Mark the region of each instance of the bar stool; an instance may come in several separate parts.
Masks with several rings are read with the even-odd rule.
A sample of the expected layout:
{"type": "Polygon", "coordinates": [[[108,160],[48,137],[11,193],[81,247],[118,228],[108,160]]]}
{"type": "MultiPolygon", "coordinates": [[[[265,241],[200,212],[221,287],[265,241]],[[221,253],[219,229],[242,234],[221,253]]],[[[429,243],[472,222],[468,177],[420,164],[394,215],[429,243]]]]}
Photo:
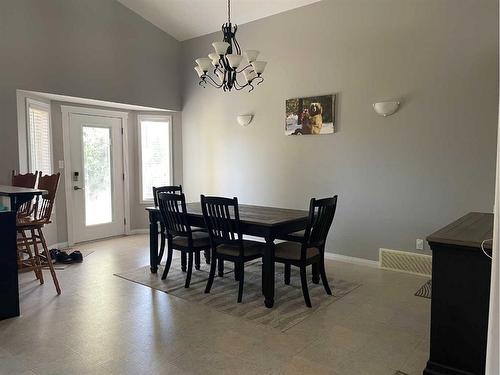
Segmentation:
{"type": "MultiPolygon", "coordinates": [[[[20,174],[16,174],[14,170],[12,170],[11,185],[17,187],[31,188],[35,188],[36,183],[38,176],[38,172],[32,173],[20,174]]],[[[29,268],[34,266],[34,259],[30,247],[25,247],[24,249],[20,247],[17,255],[17,259],[18,269],[22,270],[27,267],[29,268]],[[26,256],[26,260],[24,259],[26,256]]],[[[17,217],[27,217],[32,213],[33,203],[32,201],[28,201],[23,204],[18,208],[17,213],[17,217]]],[[[40,277],[36,269],[35,274],[38,279],[40,277]]]]}
{"type": "Polygon", "coordinates": [[[42,285],[44,282],[42,268],[42,255],[39,250],[39,245],[41,245],[43,251],[43,255],[46,259],[58,296],[61,292],[57,277],[45,239],[42,230],[45,225],[51,223],[50,219],[55,199],[60,173],[52,175],[40,175],[38,179],[38,189],[46,190],[47,194],[36,197],[34,205],[29,216],[24,216],[18,217],[16,225],[19,236],[17,240],[18,246],[18,251],[25,251],[33,246],[33,253],[30,249],[27,253],[29,257],[28,261],[31,265],[28,269],[34,271],[42,285]]]}

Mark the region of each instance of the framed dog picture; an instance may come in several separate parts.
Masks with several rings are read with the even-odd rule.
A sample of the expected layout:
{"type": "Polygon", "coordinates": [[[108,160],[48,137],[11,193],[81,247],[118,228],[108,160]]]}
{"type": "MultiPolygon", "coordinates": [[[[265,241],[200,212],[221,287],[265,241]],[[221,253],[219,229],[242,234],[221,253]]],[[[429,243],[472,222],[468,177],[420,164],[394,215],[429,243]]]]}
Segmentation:
{"type": "Polygon", "coordinates": [[[285,105],[286,109],[285,130],[285,135],[315,135],[330,134],[334,133],[335,111],[335,103],[336,95],[325,95],[321,96],[287,99],[285,105]]]}

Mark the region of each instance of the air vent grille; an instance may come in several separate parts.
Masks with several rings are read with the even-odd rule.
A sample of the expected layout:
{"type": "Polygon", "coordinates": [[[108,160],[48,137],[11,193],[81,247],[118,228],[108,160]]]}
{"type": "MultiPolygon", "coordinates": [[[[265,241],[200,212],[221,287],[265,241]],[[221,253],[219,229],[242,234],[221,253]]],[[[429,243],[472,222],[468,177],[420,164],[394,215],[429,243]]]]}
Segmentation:
{"type": "Polygon", "coordinates": [[[428,255],[418,254],[381,248],[379,254],[379,260],[381,268],[417,274],[429,276],[431,275],[432,267],[432,257],[428,255]]]}

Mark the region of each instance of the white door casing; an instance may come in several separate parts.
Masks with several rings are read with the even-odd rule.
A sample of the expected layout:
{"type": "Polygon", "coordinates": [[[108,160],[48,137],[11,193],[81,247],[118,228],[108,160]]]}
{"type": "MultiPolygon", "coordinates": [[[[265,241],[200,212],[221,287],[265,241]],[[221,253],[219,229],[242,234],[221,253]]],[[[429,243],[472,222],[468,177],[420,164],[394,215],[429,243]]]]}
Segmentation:
{"type": "Polygon", "coordinates": [[[79,107],[61,106],[63,117],[63,134],[65,169],[64,177],[66,194],[68,233],[68,244],[119,235],[130,233],[128,220],[130,209],[129,205],[128,170],[127,112],[112,111],[79,107]],[[84,144],[96,147],[103,159],[99,161],[98,165],[108,172],[102,184],[89,184],[93,178],[86,179],[85,170],[89,171],[89,147],[84,157],[84,144]],[[78,179],[74,180],[74,172],[78,172],[78,179]],[[90,193],[102,191],[97,196],[90,193]],[[85,134],[87,141],[83,142],[85,134]]]}

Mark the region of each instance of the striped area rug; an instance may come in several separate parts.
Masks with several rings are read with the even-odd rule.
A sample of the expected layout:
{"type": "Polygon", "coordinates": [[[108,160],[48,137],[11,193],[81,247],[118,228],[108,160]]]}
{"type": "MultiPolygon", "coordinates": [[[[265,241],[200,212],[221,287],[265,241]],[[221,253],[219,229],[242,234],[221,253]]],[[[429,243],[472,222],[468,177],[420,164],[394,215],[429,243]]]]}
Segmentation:
{"type": "Polygon", "coordinates": [[[420,287],[415,294],[415,296],[431,299],[432,289],[432,280],[428,280],[425,284],[420,287]]]}
{"type": "Polygon", "coordinates": [[[167,279],[163,281],[161,277],[164,266],[160,266],[157,274],[152,274],[147,266],[126,272],[117,274],[116,276],[132,281],[195,303],[199,303],[229,314],[284,331],[299,323],[317,311],[325,308],[361,285],[359,284],[329,277],[329,282],[333,292],[332,296],[327,295],[321,283],[317,285],[310,282],[309,291],[313,307],[309,309],[305,305],[302,293],[298,268],[292,266],[291,285],[284,285],[284,269],[282,264],[276,264],[275,306],[271,309],[264,308],[261,290],[261,259],[246,264],[245,270],[245,283],[242,303],[237,303],[238,282],[234,280],[232,263],[226,261],[224,277],[215,277],[210,295],[204,293],[210,266],[203,262],[199,271],[193,270],[190,288],[184,288],[185,274],[180,269],[180,258],[174,258],[167,279]]]}

